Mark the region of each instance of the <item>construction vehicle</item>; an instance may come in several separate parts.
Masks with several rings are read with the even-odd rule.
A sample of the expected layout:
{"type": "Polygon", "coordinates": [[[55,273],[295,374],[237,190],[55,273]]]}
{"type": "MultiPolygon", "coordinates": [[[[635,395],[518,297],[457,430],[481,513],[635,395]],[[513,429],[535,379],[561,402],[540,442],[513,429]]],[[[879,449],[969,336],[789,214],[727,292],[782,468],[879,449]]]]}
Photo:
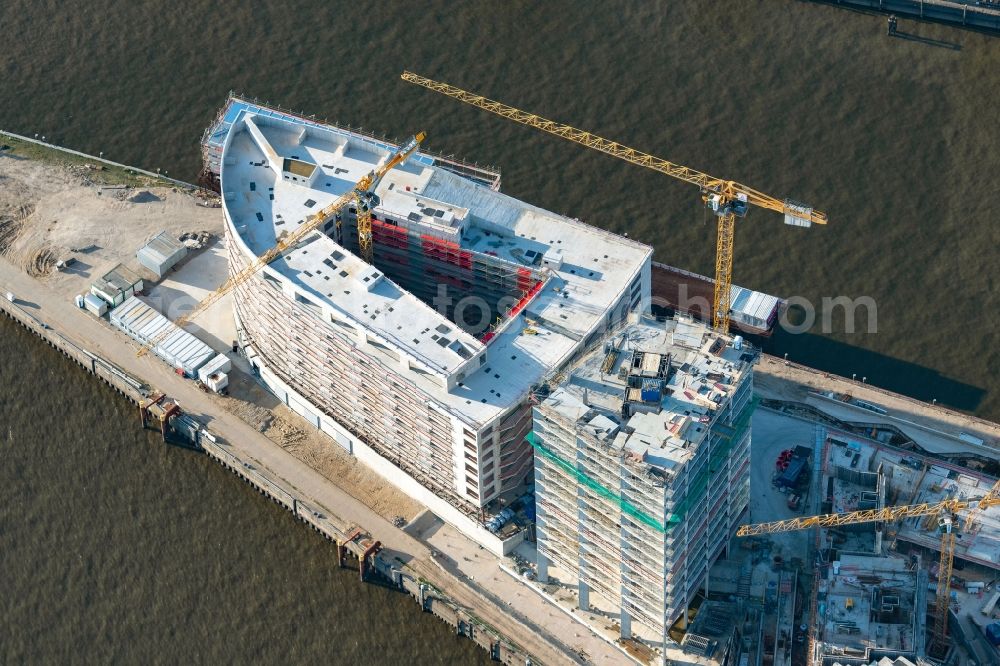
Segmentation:
{"type": "Polygon", "coordinates": [[[781,452],[776,462],[776,472],[772,483],[784,493],[801,487],[809,479],[809,461],[813,450],[803,446],[797,446],[793,449],[787,449],[781,452]]]}
{"type": "Polygon", "coordinates": [[[558,123],[467,91],[404,70],[402,79],[514,121],[549,133],[698,186],[701,190],[703,202],[718,218],[713,313],[713,328],[720,332],[728,332],[730,319],[735,220],[746,216],[751,205],[783,213],[786,224],[802,227],[828,223],[826,214],[790,200],[781,201],[734,181],[720,179],[684,166],[679,165],[576,128],[558,123]]]}
{"type": "MultiPolygon", "coordinates": [[[[398,148],[384,163],[363,177],[349,190],[333,202],[311,216],[295,230],[281,236],[276,244],[247,266],[233,274],[223,285],[209,294],[190,311],[172,322],[178,327],[182,327],[238,286],[246,281],[288,249],[293,247],[332,217],[336,219],[337,237],[340,239],[342,211],[353,203],[356,213],[361,258],[370,264],[373,260],[371,221],[371,210],[379,204],[375,189],[386,173],[405,161],[419,146],[425,137],[425,133],[420,132],[398,148]]],[[[163,332],[140,349],[139,356],[154,348],[170,334],[171,330],[168,326],[163,332]]]]}
{"type": "Polygon", "coordinates": [[[792,458],[794,453],[792,449],[784,449],[779,455],[776,462],[776,469],[779,471],[784,471],[788,466],[792,458]]]}
{"type": "Polygon", "coordinates": [[[998,480],[986,495],[977,499],[948,499],[935,503],[896,506],[843,513],[827,514],[740,526],[735,535],[739,537],[755,536],[806,529],[813,527],[832,527],[850,524],[888,522],[922,516],[936,517],[941,535],[940,558],[935,600],[934,641],[939,646],[947,646],[949,600],[956,538],[955,521],[960,511],[967,511],[963,530],[968,531],[972,525],[977,512],[1000,504],[1000,480],[998,480]]]}

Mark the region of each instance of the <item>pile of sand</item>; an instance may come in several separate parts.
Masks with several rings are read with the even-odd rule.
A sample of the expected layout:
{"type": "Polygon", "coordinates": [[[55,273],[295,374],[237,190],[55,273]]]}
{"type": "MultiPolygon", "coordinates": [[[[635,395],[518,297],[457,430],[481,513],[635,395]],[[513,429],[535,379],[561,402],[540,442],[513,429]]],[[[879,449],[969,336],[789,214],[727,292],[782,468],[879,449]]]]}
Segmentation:
{"type": "Polygon", "coordinates": [[[226,409],[262,433],[278,445],[380,515],[390,521],[405,522],[426,508],[399,491],[396,487],[352,456],[331,438],[304,421],[301,417],[279,402],[256,381],[235,368],[230,374],[229,395],[223,400],[226,409]]]}

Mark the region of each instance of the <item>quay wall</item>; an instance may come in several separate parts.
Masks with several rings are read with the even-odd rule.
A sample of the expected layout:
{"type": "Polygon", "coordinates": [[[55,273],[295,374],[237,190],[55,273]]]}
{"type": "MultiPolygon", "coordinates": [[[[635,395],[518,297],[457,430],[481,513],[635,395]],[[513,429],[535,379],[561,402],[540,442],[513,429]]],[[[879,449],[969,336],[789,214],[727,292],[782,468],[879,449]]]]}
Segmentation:
{"type": "Polygon", "coordinates": [[[48,325],[5,298],[0,298],[0,313],[34,334],[47,344],[78,364],[103,381],[121,395],[136,405],[152,393],[150,387],[140,379],[128,374],[109,361],[79,346],[48,325]]]}
{"type": "MultiPolygon", "coordinates": [[[[826,372],[795,362],[768,354],[760,354],[760,361],[755,368],[755,376],[784,381],[790,386],[803,387],[815,392],[832,391],[843,394],[850,394],[881,406],[890,407],[894,412],[901,411],[937,420],[941,429],[935,430],[936,434],[948,436],[968,446],[971,442],[963,442],[957,436],[962,431],[981,437],[983,444],[979,447],[985,452],[995,456],[1000,450],[1000,425],[968,413],[959,412],[937,403],[924,401],[881,388],[876,385],[826,372]]],[[[917,423],[906,424],[922,430],[929,430],[928,425],[917,423]]],[[[878,414],[872,412],[872,420],[877,420],[878,414]]],[[[892,423],[893,419],[885,416],[884,421],[892,423]]]]}
{"type": "Polygon", "coordinates": [[[33,138],[4,130],[0,130],[0,135],[23,141],[71,155],[84,158],[90,161],[121,169],[164,181],[187,190],[201,190],[205,188],[183,181],[171,178],[165,175],[110,160],[33,138]]]}
{"type": "Polygon", "coordinates": [[[969,4],[960,1],[938,0],[817,0],[825,4],[829,4],[896,14],[902,17],[926,20],[995,32],[1000,32],[1000,5],[993,7],[983,5],[969,4]]]}
{"type": "MultiPolygon", "coordinates": [[[[477,617],[473,611],[453,601],[435,586],[406,570],[406,565],[377,551],[377,542],[373,545],[370,540],[357,541],[357,534],[363,530],[362,526],[349,525],[312,500],[303,496],[266,470],[236,455],[224,441],[186,414],[182,418],[195,427],[175,428],[175,432],[193,434],[191,444],[255,489],[263,496],[288,510],[300,521],[337,546],[341,565],[346,566],[349,557],[357,561],[362,580],[370,583],[390,585],[406,593],[426,612],[431,613],[454,628],[457,634],[468,638],[487,651],[493,660],[506,664],[537,664],[541,663],[494,628],[477,617]],[[378,576],[365,575],[373,570],[378,576]]],[[[116,392],[137,406],[156,391],[140,379],[125,372],[109,361],[81,347],[13,302],[0,297],[0,314],[12,320],[113,388],[116,392]]]]}

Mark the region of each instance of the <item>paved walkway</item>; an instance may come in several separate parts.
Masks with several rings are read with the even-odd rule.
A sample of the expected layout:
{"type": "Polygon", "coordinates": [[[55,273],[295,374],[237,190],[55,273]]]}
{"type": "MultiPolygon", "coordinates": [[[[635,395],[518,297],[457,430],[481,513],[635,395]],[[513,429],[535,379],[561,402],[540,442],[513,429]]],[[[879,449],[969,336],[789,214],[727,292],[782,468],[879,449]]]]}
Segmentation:
{"type": "Polygon", "coordinates": [[[478,581],[465,582],[456,575],[455,558],[443,559],[443,565],[434,562],[429,547],[403,532],[225,409],[191,381],[179,377],[163,362],[151,354],[136,356],[137,345],[106,323],[79,309],[66,297],[56,293],[0,258],[0,293],[11,291],[26,310],[80,346],[115,362],[128,372],[145,380],[177,401],[186,412],[206,423],[209,429],[224,438],[240,456],[252,460],[314,500],[342,520],[362,526],[389,551],[403,560],[415,575],[424,577],[457,602],[473,609],[477,615],[546,664],[579,663],[575,655],[584,652],[590,662],[603,664],[622,663],[624,657],[615,647],[585,631],[570,618],[553,616],[554,609],[540,599],[527,597],[513,580],[498,578],[480,581],[496,599],[490,603],[475,587],[478,581]],[[518,620],[508,610],[515,609],[518,620]]]}
{"type": "Polygon", "coordinates": [[[432,527],[428,532],[434,532],[426,539],[430,544],[448,556],[447,567],[464,578],[470,578],[474,584],[496,598],[497,602],[508,606],[526,624],[537,630],[545,629],[563,638],[566,647],[587,663],[611,665],[629,663],[625,651],[609,647],[607,640],[585,624],[585,618],[575,618],[563,609],[545,600],[523,581],[502,570],[498,558],[470,541],[456,529],[444,523],[436,529],[432,527]]]}
{"type": "MultiPolygon", "coordinates": [[[[763,355],[755,370],[755,390],[764,397],[813,403],[808,391],[831,391],[846,393],[886,409],[891,419],[880,418],[878,414],[854,411],[847,416],[868,415],[865,419],[857,418],[849,419],[876,422],[893,422],[897,425],[908,425],[908,432],[919,443],[922,436],[929,440],[943,436],[951,438],[952,450],[956,450],[963,445],[957,438],[960,433],[964,432],[984,440],[984,446],[978,448],[980,453],[996,455],[1000,450],[1000,425],[972,416],[898,394],[866,384],[825,373],[793,363],[786,363],[773,356],[763,355]]],[[[940,442],[928,441],[929,447],[941,446],[940,442]]]]}

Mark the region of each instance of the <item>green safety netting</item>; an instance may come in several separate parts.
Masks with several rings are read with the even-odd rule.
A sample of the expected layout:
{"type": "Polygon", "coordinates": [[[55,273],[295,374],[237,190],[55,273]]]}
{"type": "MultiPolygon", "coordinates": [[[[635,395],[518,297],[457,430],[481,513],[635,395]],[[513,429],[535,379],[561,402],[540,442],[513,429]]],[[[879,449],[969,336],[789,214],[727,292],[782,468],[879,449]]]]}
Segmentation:
{"type": "Polygon", "coordinates": [[[704,467],[690,484],[685,498],[666,519],[666,524],[662,524],[648,513],[621,497],[621,493],[606,486],[579,469],[574,462],[568,460],[543,444],[540,438],[532,431],[525,438],[534,449],[569,474],[573,475],[577,481],[598,495],[617,504],[623,512],[641,522],[661,532],[666,532],[681,521],[692,503],[700,500],[707,487],[710,473],[717,471],[734,444],[740,440],[748,427],[759,399],[755,396],[745,407],[732,425],[718,424],[712,428],[724,441],[711,454],[708,465],[704,467]]]}

